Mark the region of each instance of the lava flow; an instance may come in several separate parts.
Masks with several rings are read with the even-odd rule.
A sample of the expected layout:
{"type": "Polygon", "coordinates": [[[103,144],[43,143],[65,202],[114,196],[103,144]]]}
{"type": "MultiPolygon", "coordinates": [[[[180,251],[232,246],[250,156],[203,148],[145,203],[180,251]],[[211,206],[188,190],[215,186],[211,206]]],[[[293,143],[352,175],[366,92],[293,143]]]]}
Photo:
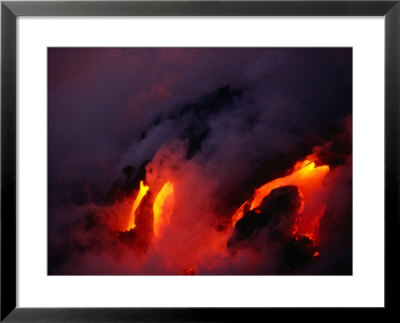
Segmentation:
{"type": "Polygon", "coordinates": [[[297,186],[302,200],[301,206],[298,214],[302,216],[303,221],[299,221],[299,231],[293,233],[306,234],[314,239],[319,225],[319,221],[324,213],[326,207],[324,203],[320,201],[314,201],[314,194],[317,190],[321,189],[323,180],[329,171],[329,165],[316,166],[315,162],[308,159],[296,163],[291,173],[284,177],[278,178],[267,183],[255,190],[254,194],[249,200],[244,202],[234,214],[232,218],[232,224],[233,226],[243,217],[246,212],[253,210],[260,206],[264,198],[276,188],[290,185],[297,186]]]}
{"type": "Polygon", "coordinates": [[[157,239],[165,227],[169,225],[171,215],[173,211],[174,204],[173,195],[174,189],[173,191],[173,186],[171,182],[167,182],[162,188],[155,198],[153,206],[154,220],[154,235],[157,239]]]}
{"type": "MultiPolygon", "coordinates": [[[[274,270],[283,273],[292,273],[302,268],[306,264],[319,258],[319,222],[325,211],[326,203],[323,187],[323,181],[329,171],[329,165],[316,166],[314,157],[309,156],[306,160],[296,163],[288,175],[273,180],[256,189],[250,199],[242,204],[232,217],[233,231],[228,231],[214,235],[211,231],[208,240],[207,259],[214,259],[214,252],[221,257],[233,257],[238,249],[252,248],[255,250],[260,249],[257,241],[270,241],[280,262],[274,270]],[[212,250],[211,246],[215,246],[216,252],[212,250]],[[275,241],[279,241],[279,248],[275,241]],[[257,239],[261,234],[263,238],[257,239]]],[[[204,265],[205,261],[201,253],[186,254],[181,244],[169,239],[189,229],[179,221],[181,196],[176,196],[174,185],[170,180],[162,183],[149,180],[148,186],[141,180],[139,191],[133,202],[129,226],[127,230],[119,235],[120,239],[135,249],[145,251],[153,243],[153,251],[162,257],[167,257],[166,267],[171,267],[175,262],[184,268],[189,268],[183,274],[195,274],[194,266],[204,265]],[[156,195],[152,190],[160,187],[156,195]],[[166,234],[167,228],[172,235],[166,234]],[[175,221],[171,222],[173,215],[175,221]]],[[[190,230],[196,230],[192,237],[198,237],[206,233],[201,230],[208,230],[207,223],[203,223],[202,226],[189,226],[190,230]]]]}
{"type": "MultiPolygon", "coordinates": [[[[153,226],[154,232],[154,237],[159,238],[163,230],[168,226],[170,222],[170,218],[173,211],[174,204],[173,193],[174,193],[173,186],[171,182],[166,182],[163,186],[159,192],[156,196],[153,203],[153,216],[154,222],[153,226]]],[[[151,188],[142,181],[140,183],[140,188],[138,194],[133,203],[130,215],[130,219],[127,231],[133,230],[136,226],[135,220],[136,218],[136,213],[143,199],[151,188]]]]}
{"type": "Polygon", "coordinates": [[[145,195],[146,195],[148,190],[149,190],[149,186],[144,185],[143,181],[140,181],[140,188],[137,196],[133,204],[130,216],[130,219],[129,224],[127,230],[128,231],[136,227],[135,220],[135,213],[140,204],[140,203],[145,195]]]}

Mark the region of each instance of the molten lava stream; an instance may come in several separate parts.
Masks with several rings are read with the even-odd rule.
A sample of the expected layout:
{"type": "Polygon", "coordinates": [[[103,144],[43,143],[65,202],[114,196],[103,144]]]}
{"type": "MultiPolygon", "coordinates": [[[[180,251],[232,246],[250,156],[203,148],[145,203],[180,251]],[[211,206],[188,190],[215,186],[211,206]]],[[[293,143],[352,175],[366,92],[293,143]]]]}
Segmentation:
{"type": "Polygon", "coordinates": [[[135,220],[135,213],[140,204],[141,201],[146,194],[149,189],[149,186],[145,185],[144,184],[142,180],[140,183],[140,188],[137,196],[133,204],[130,216],[129,225],[128,223],[127,231],[128,231],[136,227],[135,220]]]}
{"type": "Polygon", "coordinates": [[[174,191],[172,182],[166,182],[160,191],[157,195],[154,201],[153,207],[154,219],[154,234],[155,238],[159,238],[161,234],[165,227],[169,225],[171,216],[173,211],[174,203],[174,197],[173,195],[174,191]]]}
{"type": "MultiPolygon", "coordinates": [[[[304,209],[304,206],[312,200],[314,193],[322,188],[322,182],[329,171],[329,166],[325,165],[316,167],[315,163],[307,159],[306,160],[295,164],[292,173],[284,177],[278,178],[265,184],[257,189],[255,191],[251,199],[243,203],[239,209],[235,213],[232,218],[232,224],[234,228],[237,221],[241,219],[248,210],[252,210],[260,206],[263,200],[272,190],[281,186],[292,185],[297,186],[303,199],[303,202],[299,213],[303,213],[304,209]]],[[[325,204],[318,205],[318,210],[311,217],[315,220],[310,222],[310,223],[314,224],[308,228],[310,234],[314,235],[314,230],[318,228],[319,220],[322,216],[325,209],[325,204]]]]}

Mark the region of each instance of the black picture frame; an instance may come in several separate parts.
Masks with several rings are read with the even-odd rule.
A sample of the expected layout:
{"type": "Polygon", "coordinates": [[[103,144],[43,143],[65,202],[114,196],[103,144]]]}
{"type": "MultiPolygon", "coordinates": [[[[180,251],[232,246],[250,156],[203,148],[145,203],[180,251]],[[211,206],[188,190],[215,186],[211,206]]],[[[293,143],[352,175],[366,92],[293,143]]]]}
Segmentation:
{"type": "MultiPolygon", "coordinates": [[[[399,286],[398,269],[397,265],[399,228],[399,162],[400,56],[400,1],[320,1],[265,1],[85,1],[1,1],[1,8],[1,305],[1,321],[10,322],[84,322],[88,321],[113,322],[146,321],[249,321],[279,313],[281,320],[288,316],[299,315],[305,318],[309,315],[317,319],[320,314],[309,313],[310,309],[234,308],[67,308],[16,308],[16,202],[16,73],[16,19],[20,16],[259,16],[384,16],[385,22],[385,305],[384,309],[364,310],[371,319],[377,318],[382,319],[381,314],[396,311],[399,286]]],[[[343,315],[335,309],[324,309],[330,316],[343,315]]],[[[357,309],[346,309],[347,314],[357,309]]]]}

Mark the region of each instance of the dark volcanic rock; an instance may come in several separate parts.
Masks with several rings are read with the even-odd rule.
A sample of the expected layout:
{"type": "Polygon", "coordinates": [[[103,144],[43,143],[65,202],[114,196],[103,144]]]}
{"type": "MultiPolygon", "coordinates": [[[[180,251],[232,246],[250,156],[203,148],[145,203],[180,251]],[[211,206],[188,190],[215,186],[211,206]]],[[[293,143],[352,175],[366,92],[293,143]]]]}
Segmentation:
{"type": "Polygon", "coordinates": [[[296,186],[284,186],[272,190],[270,194],[266,196],[259,207],[249,211],[236,223],[234,232],[232,237],[228,242],[228,247],[232,247],[238,242],[247,239],[253,239],[258,233],[262,229],[267,226],[269,227],[271,232],[277,237],[286,237],[290,235],[293,227],[297,221],[297,216],[301,203],[301,198],[296,186]]]}
{"type": "Polygon", "coordinates": [[[137,256],[140,256],[145,255],[150,245],[151,240],[149,238],[145,233],[139,230],[137,230],[137,226],[136,228],[126,231],[117,233],[116,237],[123,243],[130,247],[134,251],[137,256]]]}
{"type": "Polygon", "coordinates": [[[318,255],[316,242],[309,235],[296,234],[294,229],[297,223],[299,210],[302,201],[297,186],[284,186],[272,190],[270,194],[266,196],[259,207],[247,212],[235,225],[234,233],[228,243],[228,248],[232,249],[252,247],[256,248],[260,247],[259,243],[271,243],[274,247],[276,259],[273,259],[277,265],[274,274],[289,274],[294,273],[302,268],[308,263],[317,260],[318,255]],[[260,235],[263,232],[264,239],[257,239],[260,235]],[[261,231],[265,228],[269,228],[267,231],[261,231]]]}
{"type": "Polygon", "coordinates": [[[297,234],[292,237],[286,240],[284,245],[282,254],[281,271],[283,273],[292,273],[304,267],[308,263],[313,260],[316,260],[318,256],[317,247],[315,241],[309,237],[305,235],[299,235],[297,234]]]}
{"type": "Polygon", "coordinates": [[[118,233],[117,238],[118,236],[118,239],[128,245],[132,245],[135,243],[137,235],[136,231],[133,229],[131,229],[131,230],[118,233]]]}
{"type": "Polygon", "coordinates": [[[275,189],[271,191],[271,193],[264,198],[261,204],[258,208],[262,214],[268,215],[275,223],[279,222],[281,214],[293,215],[293,214],[297,215],[301,204],[301,200],[297,186],[284,186],[275,189]]]}
{"type": "Polygon", "coordinates": [[[134,189],[139,189],[140,181],[145,179],[146,173],[146,166],[149,161],[144,161],[141,166],[137,169],[129,165],[124,168],[122,172],[123,174],[122,178],[114,182],[104,201],[106,205],[114,204],[117,200],[120,202],[131,195],[134,189]]]}
{"type": "Polygon", "coordinates": [[[153,206],[154,198],[151,190],[149,190],[142,200],[139,206],[136,210],[135,215],[135,228],[117,234],[118,239],[124,243],[138,250],[138,251],[145,252],[151,243],[153,236],[153,206]]]}

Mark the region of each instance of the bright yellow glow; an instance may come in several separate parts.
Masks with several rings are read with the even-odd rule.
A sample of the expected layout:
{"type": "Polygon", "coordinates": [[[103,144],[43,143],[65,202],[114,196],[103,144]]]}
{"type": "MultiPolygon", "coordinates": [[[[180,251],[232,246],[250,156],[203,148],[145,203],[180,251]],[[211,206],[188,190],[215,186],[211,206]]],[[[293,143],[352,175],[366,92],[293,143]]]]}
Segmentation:
{"type": "Polygon", "coordinates": [[[259,188],[255,190],[252,198],[241,205],[241,206],[235,213],[232,218],[232,225],[235,226],[236,222],[244,216],[246,206],[250,210],[259,207],[263,200],[272,190],[281,186],[291,185],[295,185],[298,187],[300,195],[303,201],[300,210],[300,214],[304,209],[304,200],[307,200],[311,196],[313,191],[318,190],[322,185],[323,180],[329,171],[329,166],[325,165],[316,167],[314,162],[310,162],[309,160],[304,160],[306,161],[296,163],[292,172],[292,173],[284,177],[279,178],[267,183],[259,188]]]}
{"type": "Polygon", "coordinates": [[[170,221],[170,217],[173,211],[173,206],[174,202],[173,195],[174,191],[173,186],[171,182],[167,182],[162,188],[156,197],[153,205],[154,219],[154,236],[159,237],[162,230],[165,226],[169,225],[170,221]]]}
{"type": "Polygon", "coordinates": [[[136,227],[135,220],[135,213],[141,202],[143,198],[147,193],[148,189],[149,191],[149,186],[145,185],[144,184],[142,180],[140,183],[140,189],[136,198],[133,204],[130,216],[130,219],[127,231],[136,227]]]}

